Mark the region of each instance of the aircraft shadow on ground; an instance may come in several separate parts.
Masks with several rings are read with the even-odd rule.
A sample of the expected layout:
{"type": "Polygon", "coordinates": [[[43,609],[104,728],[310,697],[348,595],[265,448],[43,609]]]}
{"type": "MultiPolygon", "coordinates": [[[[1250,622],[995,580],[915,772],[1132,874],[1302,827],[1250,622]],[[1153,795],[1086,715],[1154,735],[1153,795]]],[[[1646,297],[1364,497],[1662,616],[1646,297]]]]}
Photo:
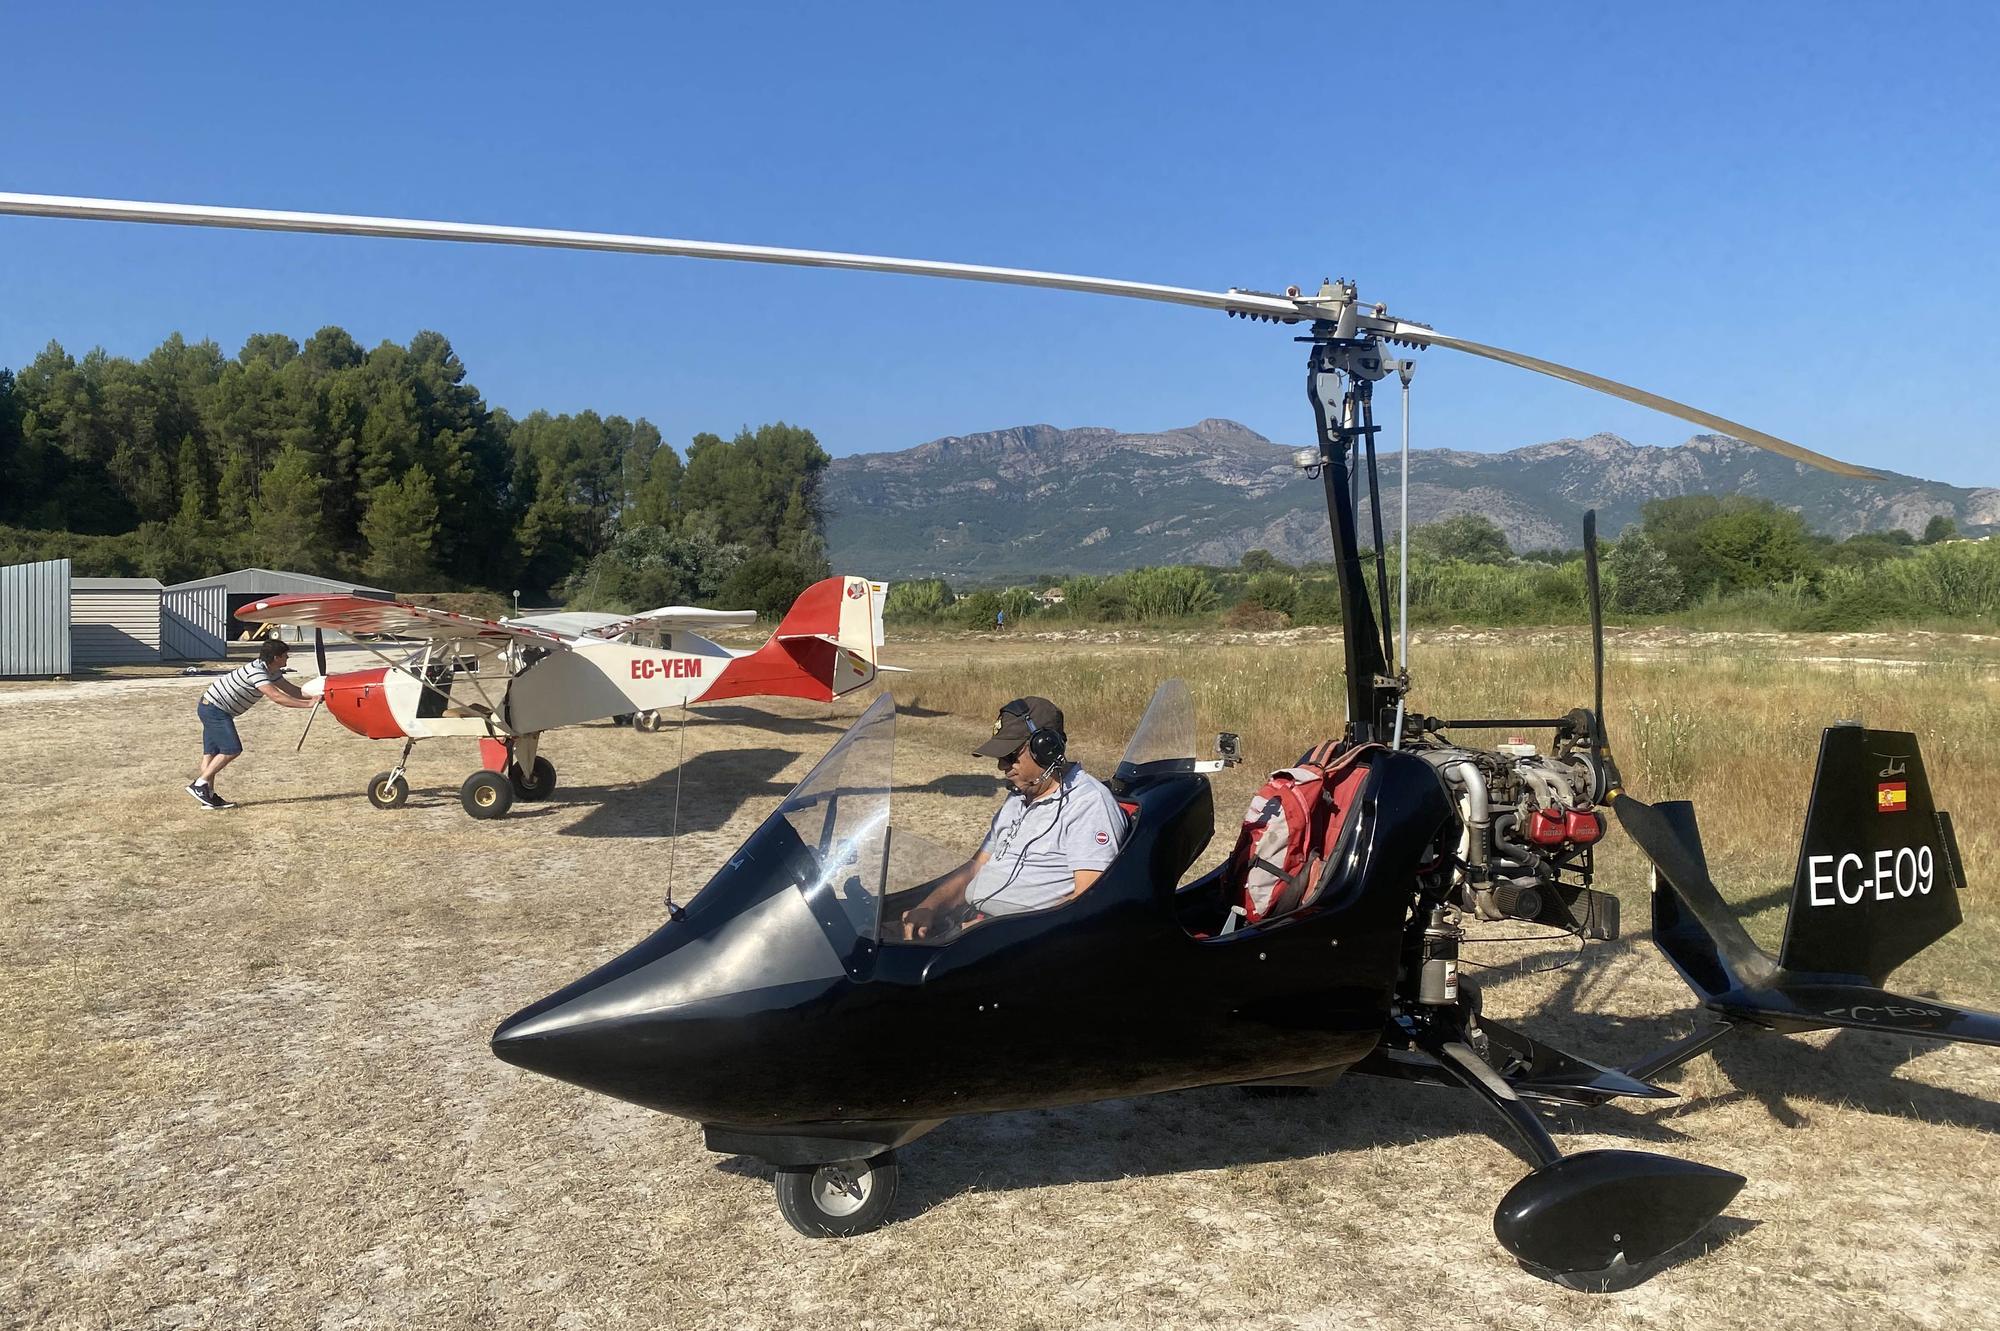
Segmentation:
{"type": "MultiPolygon", "coordinates": [[[[1809,1116],[1794,1103],[1801,1100],[1843,1104],[1872,1113],[2000,1133],[2000,1104],[1913,1078],[1896,1076],[1896,1071],[1943,1044],[1906,1035],[1848,1029],[1834,1031],[1822,1047],[1801,1038],[1746,1029],[1727,1036],[1707,1051],[1730,1086],[1722,1093],[1660,1103],[1665,1112],[1683,1112],[1755,1098],[1773,1119],[1788,1128],[1807,1128],[1809,1116]]],[[[1487,1011],[1514,1028],[1607,1066],[1629,1066],[1712,1021],[1690,990],[1678,1010],[1640,1016],[1608,1016],[1595,1011],[1599,997],[1617,983],[1618,958],[1653,948],[1650,933],[1594,945],[1551,995],[1521,1016],[1513,1014],[1503,999],[1504,983],[1489,986],[1487,1011]]],[[[1598,1110],[1562,1110],[1550,1116],[1551,1126],[1567,1130],[1619,1131],[1608,1123],[1653,1121],[1663,1111],[1639,1101],[1614,1102],[1598,1110]]],[[[1790,897],[1790,885],[1735,905],[1740,919],[1782,904],[1790,897]]],[[[1654,1079],[1671,1090],[1685,1073],[1675,1068],[1654,1079]]],[[[1941,995],[1978,1004],[1989,996],[1941,995]]]]}
{"type": "Polygon", "coordinates": [[[590,837],[657,837],[717,830],[729,822],[745,802],[784,796],[795,783],[772,779],[800,756],[793,749],[751,748],[699,753],[682,765],[640,782],[557,788],[553,801],[573,806],[596,805],[569,826],[558,829],[558,835],[590,837]],[[677,784],[679,788],[678,818],[674,809],[677,784]]]}
{"type": "MultiPolygon", "coordinates": [[[[747,706],[733,705],[697,706],[686,711],[686,722],[691,730],[714,725],[744,726],[784,736],[816,735],[837,736],[845,733],[852,723],[852,717],[795,717],[747,706]]],[[[661,712],[662,729],[653,736],[639,736],[645,739],[671,741],[682,720],[682,712],[670,710],[661,712]]]]}

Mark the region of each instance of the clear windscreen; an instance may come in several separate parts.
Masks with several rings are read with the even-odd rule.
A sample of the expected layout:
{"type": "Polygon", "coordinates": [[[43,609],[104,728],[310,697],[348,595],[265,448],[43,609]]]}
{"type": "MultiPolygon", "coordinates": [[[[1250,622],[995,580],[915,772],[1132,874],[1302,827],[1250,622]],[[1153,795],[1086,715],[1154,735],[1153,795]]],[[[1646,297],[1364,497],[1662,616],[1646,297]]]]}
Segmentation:
{"type": "Polygon", "coordinates": [[[1195,770],[1195,713],[1191,694],[1185,681],[1170,679],[1160,685],[1126,747],[1116,773],[1119,780],[1195,770]]]}
{"type": "Polygon", "coordinates": [[[828,904],[836,905],[857,937],[874,942],[878,937],[882,898],[889,873],[891,787],[895,713],[893,698],[885,692],[872,704],[781,805],[774,817],[787,822],[814,857],[814,876],[801,887],[816,912],[828,904]]]}

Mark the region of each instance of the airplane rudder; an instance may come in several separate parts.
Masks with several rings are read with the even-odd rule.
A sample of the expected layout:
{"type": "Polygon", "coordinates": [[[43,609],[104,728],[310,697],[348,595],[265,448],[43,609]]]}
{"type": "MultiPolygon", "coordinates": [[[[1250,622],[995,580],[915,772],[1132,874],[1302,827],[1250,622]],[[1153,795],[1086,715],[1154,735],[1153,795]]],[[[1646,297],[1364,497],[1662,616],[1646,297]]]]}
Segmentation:
{"type": "Polygon", "coordinates": [[[1935,808],[1916,735],[1845,724],[1827,728],[1823,734],[1798,860],[1780,963],[1792,972],[1864,976],[1874,985],[1962,920],[1956,892],[1963,878],[1949,816],[1935,808]]]}

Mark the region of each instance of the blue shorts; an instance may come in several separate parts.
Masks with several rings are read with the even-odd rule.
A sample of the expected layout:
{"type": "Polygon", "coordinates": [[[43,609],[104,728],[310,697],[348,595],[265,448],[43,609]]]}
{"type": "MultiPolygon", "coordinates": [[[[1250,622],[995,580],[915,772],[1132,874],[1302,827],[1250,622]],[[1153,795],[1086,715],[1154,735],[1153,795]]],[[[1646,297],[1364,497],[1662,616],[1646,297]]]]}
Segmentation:
{"type": "Polygon", "coordinates": [[[236,728],[234,718],[214,705],[201,700],[196,707],[203,729],[203,755],[241,755],[242,745],[236,728]]]}

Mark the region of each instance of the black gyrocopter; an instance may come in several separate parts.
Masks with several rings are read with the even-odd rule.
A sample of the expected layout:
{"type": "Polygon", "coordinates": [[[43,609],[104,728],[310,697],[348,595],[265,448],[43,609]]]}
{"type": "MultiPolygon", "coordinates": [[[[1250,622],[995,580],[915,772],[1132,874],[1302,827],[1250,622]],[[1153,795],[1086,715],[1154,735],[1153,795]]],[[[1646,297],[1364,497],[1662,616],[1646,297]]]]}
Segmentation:
{"type": "Polygon", "coordinates": [[[1721,418],[1608,380],[1392,318],[1341,282],[1311,295],[1216,292],[1020,270],[607,234],[0,193],[0,213],[517,244],[856,269],[1049,287],[1183,304],[1305,328],[1317,445],[1300,459],[1323,482],[1342,595],[1347,709],[1340,739],[1362,777],[1343,793],[1324,871],[1288,912],[1232,929],[1241,887],[1230,866],[1181,882],[1213,834],[1213,805],[1186,687],[1171,681],[1157,693],[1112,780],[1132,824],[1117,858],[1092,889],[1062,906],[917,943],[898,937],[899,890],[915,885],[890,818],[894,703],[881,696],[685,908],[628,953],[502,1022],[491,1042],[502,1060],[702,1124],[709,1147],[773,1163],[781,1211],[805,1234],[847,1236],[882,1224],[896,1192],[896,1150],[953,1117],[1214,1085],[1325,1085],[1347,1072],[1466,1087],[1505,1118],[1539,1163],[1502,1198],[1493,1221],[1499,1242],[1529,1269],[1580,1288],[1625,1284],[1709,1225],[1745,1183],[1738,1174],[1629,1149],[1562,1153],[1534,1108],[1673,1096],[1650,1080],[1738,1030],[1789,1033],[1843,1027],[2000,1045],[2000,1016],[1881,990],[1889,972],[1958,924],[1962,872],[1950,817],[1934,808],[1915,736],[1839,724],[1824,732],[1780,957],[1757,948],[1710,879],[1691,805],[1643,802],[1623,791],[1603,720],[1603,641],[1593,517],[1584,521],[1596,672],[1595,705],[1552,718],[1436,719],[1410,710],[1408,665],[1371,608],[1357,529],[1358,468],[1368,470],[1376,594],[1388,606],[1372,387],[1413,370],[1389,349],[1446,346],[1592,387],[1843,475],[1871,474],[1721,418]],[[1530,921],[1594,940],[1617,936],[1617,899],[1589,887],[1606,805],[1653,863],[1652,933],[1711,1019],[1693,1034],[1626,1068],[1603,1067],[1486,1018],[1456,972],[1464,919],[1530,921]],[[1498,728],[1548,731],[1545,746],[1471,747],[1459,735],[1498,728]]]}

